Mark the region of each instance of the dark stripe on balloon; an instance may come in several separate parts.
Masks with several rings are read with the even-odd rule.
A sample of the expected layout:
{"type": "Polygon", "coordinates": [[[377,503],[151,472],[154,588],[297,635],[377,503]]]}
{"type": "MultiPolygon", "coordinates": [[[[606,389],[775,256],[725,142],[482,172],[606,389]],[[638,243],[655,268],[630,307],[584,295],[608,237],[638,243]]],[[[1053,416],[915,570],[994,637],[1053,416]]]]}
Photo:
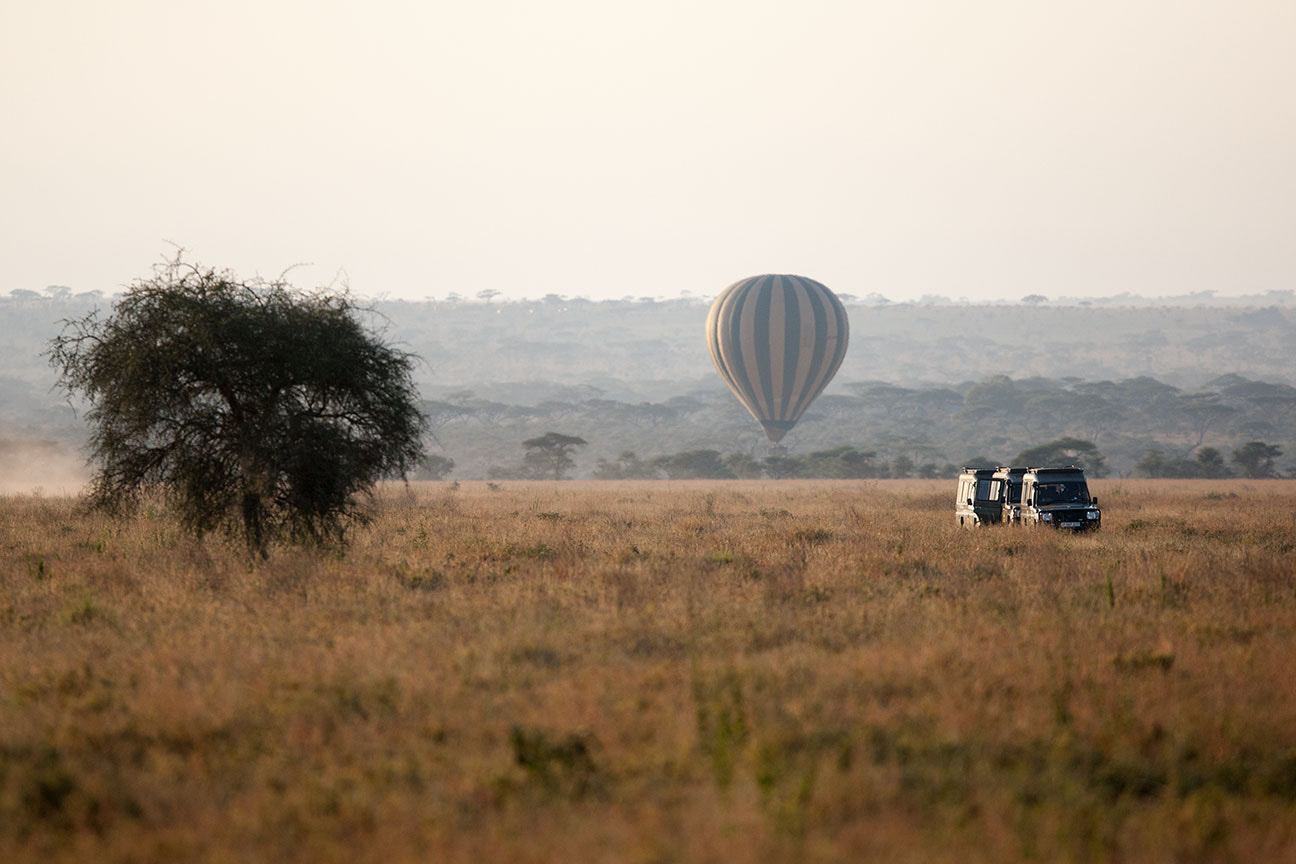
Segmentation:
{"type": "Polygon", "coordinates": [[[826,358],[821,377],[809,401],[812,401],[820,395],[834,376],[844,359],[848,344],[849,327],[844,307],[836,296],[825,288],[824,297],[828,301],[833,317],[832,349],[826,358]]]}
{"type": "Polygon", "coordinates": [[[843,329],[844,308],[833,294],[825,292],[824,296],[827,303],[826,311],[832,314],[830,335],[825,338],[825,358],[816,383],[808,400],[806,406],[820,395],[836,372],[841,360],[844,356],[846,333],[843,329]]]}
{"type": "Polygon", "coordinates": [[[732,349],[732,357],[729,361],[730,368],[737,390],[745,397],[742,401],[754,415],[757,415],[757,407],[752,399],[749,375],[743,355],[742,346],[743,342],[741,328],[742,312],[753,284],[757,280],[751,279],[736,290],[733,302],[733,311],[728,313],[729,327],[729,337],[728,344],[732,349]]]}
{"type": "Polygon", "coordinates": [[[763,397],[763,402],[758,402],[762,407],[762,419],[772,419],[776,416],[773,389],[772,360],[771,342],[775,338],[779,338],[770,319],[770,308],[772,301],[774,277],[768,276],[761,279],[754,298],[755,306],[754,331],[751,335],[757,360],[757,383],[759,387],[758,395],[763,397]]]}
{"type": "Polygon", "coordinates": [[[785,310],[784,384],[782,398],[777,417],[785,421],[789,419],[789,410],[794,403],[792,399],[797,367],[802,349],[800,335],[800,296],[806,289],[797,278],[784,279],[783,285],[785,310]]]}
{"type": "Polygon", "coordinates": [[[746,279],[733,284],[718,299],[716,308],[717,314],[714,324],[713,336],[715,341],[715,361],[730,388],[743,406],[755,417],[759,419],[756,409],[743,387],[741,375],[742,355],[734,340],[725,341],[724,335],[731,333],[730,322],[736,320],[737,316],[735,310],[741,303],[743,290],[754,280],[746,279]]]}
{"type": "Polygon", "coordinates": [[[836,295],[829,295],[832,300],[833,311],[836,317],[837,329],[836,350],[821,391],[826,388],[828,382],[836,373],[844,359],[849,340],[849,325],[844,306],[836,295]]]}
{"type": "Polygon", "coordinates": [[[813,352],[810,367],[810,374],[803,390],[796,395],[795,409],[789,419],[798,420],[812,399],[819,377],[824,359],[827,330],[827,316],[821,293],[806,286],[807,295],[812,307],[814,320],[814,331],[813,352]]]}
{"type": "Polygon", "coordinates": [[[717,323],[717,342],[722,360],[726,365],[731,387],[739,399],[740,403],[754,414],[754,409],[743,389],[739,377],[738,369],[735,365],[735,359],[741,364],[741,354],[735,354],[736,347],[731,340],[727,341],[722,336],[729,331],[730,322],[735,318],[733,310],[741,302],[741,293],[750,280],[744,280],[731,287],[722,309],[720,318],[717,323]]]}

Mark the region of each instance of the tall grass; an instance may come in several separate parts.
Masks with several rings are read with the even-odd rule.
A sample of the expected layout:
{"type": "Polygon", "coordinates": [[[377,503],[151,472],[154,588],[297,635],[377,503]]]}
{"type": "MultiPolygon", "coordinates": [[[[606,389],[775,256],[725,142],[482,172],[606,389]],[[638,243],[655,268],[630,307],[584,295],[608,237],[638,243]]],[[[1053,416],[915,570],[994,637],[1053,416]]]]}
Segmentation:
{"type": "Polygon", "coordinates": [[[186,537],[161,507],[124,523],[78,512],[69,498],[0,498],[0,861],[757,861],[1292,860],[1296,846],[1296,483],[1113,480],[1093,484],[1104,505],[1104,531],[1089,536],[1006,528],[971,532],[954,527],[952,482],[812,482],[441,485],[386,490],[345,556],[285,550],[253,564],[237,546],[186,537]]]}

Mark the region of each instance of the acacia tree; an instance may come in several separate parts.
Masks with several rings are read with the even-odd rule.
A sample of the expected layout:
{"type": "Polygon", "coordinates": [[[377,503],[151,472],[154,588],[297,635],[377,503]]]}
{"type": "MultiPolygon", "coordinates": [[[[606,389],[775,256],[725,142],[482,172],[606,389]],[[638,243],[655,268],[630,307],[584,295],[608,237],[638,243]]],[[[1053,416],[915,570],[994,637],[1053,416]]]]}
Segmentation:
{"type": "Polygon", "coordinates": [[[572,455],[575,447],[588,444],[583,438],[555,432],[549,432],[544,435],[523,441],[522,445],[526,452],[523,459],[523,467],[528,475],[539,478],[552,476],[554,480],[562,479],[576,466],[572,455]]]}
{"type": "Polygon", "coordinates": [[[360,321],[361,308],[344,292],[299,292],[282,280],[240,279],[233,274],[186,263],[178,255],[131,285],[104,320],[95,313],[65,322],[61,334],[51,341],[48,357],[69,397],[80,395],[89,403],[90,451],[95,470],[90,495],[92,505],[116,512],[131,510],[146,492],[160,491],[172,499],[183,524],[199,534],[218,529],[243,537],[251,550],[265,556],[271,541],[340,542],[358,513],[358,498],[384,476],[403,476],[422,460],[424,424],[411,374],[415,358],[384,343],[360,321]]]}
{"type": "Polygon", "coordinates": [[[1081,468],[1093,477],[1105,477],[1107,472],[1105,461],[1097,447],[1093,442],[1072,437],[1063,437],[1023,451],[1012,460],[1012,464],[1026,466],[1057,466],[1073,464],[1081,468]]]}
{"type": "Polygon", "coordinates": [[[724,462],[720,451],[709,449],[698,449],[657,457],[650,462],[654,467],[661,468],[670,479],[733,479],[737,476],[724,462]]]}
{"type": "Polygon", "coordinates": [[[1260,441],[1251,441],[1232,451],[1231,461],[1237,465],[1247,478],[1265,478],[1277,476],[1274,467],[1274,460],[1283,454],[1279,447],[1260,441]]]}
{"type": "Polygon", "coordinates": [[[414,473],[414,479],[422,480],[441,481],[455,469],[455,461],[451,458],[435,454],[426,456],[414,473]]]}

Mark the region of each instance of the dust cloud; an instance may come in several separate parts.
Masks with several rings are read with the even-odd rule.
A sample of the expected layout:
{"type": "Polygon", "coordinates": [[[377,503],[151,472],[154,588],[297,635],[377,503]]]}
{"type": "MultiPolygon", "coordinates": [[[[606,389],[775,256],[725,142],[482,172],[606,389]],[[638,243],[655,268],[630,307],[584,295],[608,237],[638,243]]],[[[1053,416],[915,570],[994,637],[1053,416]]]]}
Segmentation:
{"type": "Polygon", "coordinates": [[[89,472],[80,453],[67,445],[41,440],[0,440],[0,494],[74,495],[80,493],[89,481],[89,472]]]}

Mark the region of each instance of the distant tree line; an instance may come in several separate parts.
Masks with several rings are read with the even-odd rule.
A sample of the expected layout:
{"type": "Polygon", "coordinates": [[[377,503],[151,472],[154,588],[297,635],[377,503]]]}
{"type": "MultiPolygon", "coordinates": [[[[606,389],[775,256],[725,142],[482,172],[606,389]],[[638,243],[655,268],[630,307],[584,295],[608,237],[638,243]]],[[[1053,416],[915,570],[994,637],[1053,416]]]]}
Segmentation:
{"type": "MultiPolygon", "coordinates": [[[[702,448],[644,457],[629,449],[614,457],[598,457],[591,477],[603,480],[651,479],[756,479],[760,478],[869,479],[901,478],[934,479],[951,476],[963,467],[993,467],[1004,465],[1031,467],[1076,465],[1095,478],[1107,477],[1110,471],[1100,449],[1091,441],[1067,436],[1022,451],[1007,459],[976,455],[957,464],[947,461],[926,461],[919,463],[902,453],[886,459],[875,450],[845,445],[799,455],[782,452],[759,458],[745,452],[702,448]]],[[[1162,449],[1150,448],[1135,466],[1134,474],[1151,478],[1265,478],[1282,476],[1274,461],[1283,454],[1280,447],[1253,440],[1233,450],[1227,462],[1218,448],[1202,447],[1192,459],[1170,456],[1162,449]]],[[[524,455],[520,464],[490,467],[490,479],[568,479],[576,468],[573,452],[589,443],[578,437],[552,432],[523,442],[524,455]]],[[[453,461],[434,455],[428,459],[433,467],[417,475],[417,479],[443,479],[454,466],[453,461]]]]}
{"type": "Polygon", "coordinates": [[[744,452],[723,453],[713,449],[698,449],[640,459],[633,451],[624,451],[615,459],[599,459],[592,475],[598,479],[694,479],[819,478],[852,479],[900,477],[939,477],[957,470],[953,465],[932,463],[916,465],[908,457],[901,455],[892,460],[881,459],[875,451],[846,445],[803,455],[770,455],[762,460],[744,452]]]}
{"type": "MultiPolygon", "coordinates": [[[[603,480],[652,479],[783,479],[787,478],[842,479],[905,478],[934,479],[951,476],[963,467],[950,462],[927,461],[919,464],[903,453],[888,459],[871,450],[845,445],[801,455],[778,453],[760,459],[748,453],[702,448],[642,458],[632,450],[623,451],[614,458],[599,457],[591,476],[603,480]]],[[[575,468],[573,450],[588,443],[579,437],[550,432],[522,443],[526,455],[518,465],[492,466],[487,475],[491,479],[568,479],[575,468]]],[[[1067,437],[1021,452],[1011,459],[972,458],[964,464],[977,467],[991,467],[1004,464],[1040,466],[1049,465],[1078,465],[1097,478],[1107,474],[1104,458],[1092,442],[1067,437]]],[[[448,471],[431,476],[429,471],[417,479],[443,479],[448,471]]],[[[429,457],[441,469],[448,461],[440,457],[429,457]]]]}
{"type": "MultiPolygon", "coordinates": [[[[852,348],[838,377],[783,443],[793,461],[845,446],[874,454],[873,467],[892,476],[920,475],[925,466],[963,465],[984,454],[999,462],[1047,442],[1070,438],[1094,443],[1112,475],[1211,476],[1222,470],[1198,455],[1208,447],[1222,453],[1223,471],[1245,476],[1253,469],[1230,456],[1253,441],[1280,453],[1259,459],[1254,469],[1284,476],[1296,468],[1296,376],[1288,359],[1296,330],[1296,309],[1275,297],[1270,307],[1060,308],[1048,302],[1005,307],[887,304],[874,297],[852,320],[852,348]],[[1049,333],[1048,343],[1018,338],[1028,332],[1049,333]],[[1247,374],[1214,375],[1213,370],[1232,368],[1247,374]]],[[[645,460],[698,450],[739,453],[762,465],[762,476],[800,468],[764,463],[770,458],[762,433],[714,373],[699,335],[705,304],[697,300],[593,302],[556,296],[521,304],[483,296],[487,302],[380,303],[377,309],[391,320],[384,337],[421,355],[425,362],[413,368],[433,452],[414,475],[427,479],[546,474],[535,456],[528,465],[518,445],[558,429],[589,442],[570,451],[567,476],[587,477],[628,450],[645,460]]],[[[0,417],[0,439],[53,439],[73,454],[87,441],[84,417],[50,391],[55,377],[40,356],[62,320],[107,301],[102,295],[55,287],[43,292],[14,292],[0,303],[0,417]]],[[[363,323],[372,323],[367,309],[356,309],[363,323]]]]}
{"type": "Polygon", "coordinates": [[[1233,450],[1227,463],[1221,451],[1213,447],[1204,447],[1197,451],[1193,458],[1185,458],[1167,454],[1163,449],[1150,448],[1135,466],[1135,474],[1152,478],[1204,478],[1213,479],[1240,476],[1252,479],[1280,477],[1274,461],[1283,454],[1281,448],[1261,441],[1250,441],[1233,450]]]}
{"type": "Polygon", "coordinates": [[[1084,463],[1091,476],[1220,476],[1229,471],[1247,476],[1254,468],[1231,459],[1232,452],[1254,442],[1277,450],[1258,460],[1257,467],[1283,476],[1292,469],[1281,458],[1296,445],[1296,388],[1232,375],[1218,377],[1200,389],[1187,391],[1147,377],[1114,381],[1018,379],[997,375],[964,385],[907,387],[881,382],[848,382],[845,393],[823,394],[786,440],[786,455],[771,455],[757,424],[720,384],[652,402],[612,400],[596,388],[531,387],[532,404],[519,404],[510,391],[493,398],[470,391],[451,391],[422,404],[437,438],[460,477],[527,476],[545,472],[501,456],[555,428],[590,442],[571,452],[571,476],[752,476],[758,463],[761,476],[924,476],[987,459],[996,464],[1018,461],[1031,464],[1084,463]],[[1222,454],[1222,470],[1208,450],[1222,454]],[[841,459],[820,455],[841,450],[841,459]]]}
{"type": "MultiPolygon", "coordinates": [[[[875,451],[844,445],[799,456],[785,453],[757,459],[746,453],[702,449],[658,456],[643,461],[633,451],[625,451],[616,460],[600,459],[593,473],[597,479],[669,478],[674,479],[708,478],[713,479],[795,478],[836,479],[903,478],[933,479],[951,476],[963,467],[950,462],[925,461],[919,464],[904,454],[884,459],[875,451]]],[[[973,458],[965,464],[976,467],[993,467],[1005,464],[1040,466],[1045,465],[1078,465],[1097,477],[1106,476],[1106,465],[1094,443],[1067,437],[1024,451],[1009,459],[973,458]]]]}

